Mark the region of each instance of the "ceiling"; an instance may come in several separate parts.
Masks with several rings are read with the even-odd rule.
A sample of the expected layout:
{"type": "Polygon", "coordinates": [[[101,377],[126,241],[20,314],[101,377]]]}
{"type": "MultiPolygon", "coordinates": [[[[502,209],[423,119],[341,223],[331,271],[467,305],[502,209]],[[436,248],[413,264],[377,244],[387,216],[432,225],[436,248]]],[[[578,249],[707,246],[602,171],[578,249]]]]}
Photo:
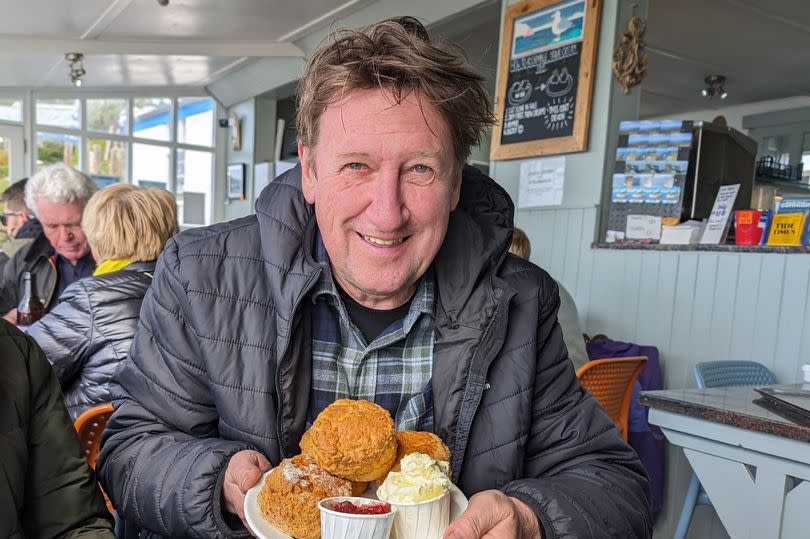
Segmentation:
{"type": "MultiPolygon", "coordinates": [[[[374,0],[187,0],[171,0],[162,8],[156,0],[0,0],[0,87],[70,88],[65,52],[85,52],[85,88],[205,86],[261,58],[282,62],[303,58],[305,51],[298,45],[305,36],[330,25],[335,18],[347,16],[373,4],[374,0]]],[[[649,55],[649,72],[642,85],[641,117],[649,117],[799,95],[810,95],[810,0],[650,0],[646,37],[649,55]],[[726,77],[727,101],[700,97],[704,76],[720,73],[726,77]]],[[[431,30],[463,44],[478,67],[494,79],[496,71],[500,0],[491,0],[465,14],[434,24],[431,30]]]]}

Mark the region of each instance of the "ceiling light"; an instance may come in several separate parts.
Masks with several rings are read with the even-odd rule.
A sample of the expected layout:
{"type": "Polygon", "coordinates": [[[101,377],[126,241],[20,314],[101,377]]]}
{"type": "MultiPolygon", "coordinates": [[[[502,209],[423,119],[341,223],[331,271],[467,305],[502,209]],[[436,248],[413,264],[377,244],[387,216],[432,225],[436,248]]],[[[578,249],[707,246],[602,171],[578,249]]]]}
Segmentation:
{"type": "Polygon", "coordinates": [[[82,83],[82,77],[87,73],[83,66],[83,53],[77,52],[66,53],[65,57],[69,64],[70,71],[69,76],[70,81],[77,87],[81,87],[82,83]]]}
{"type": "Polygon", "coordinates": [[[721,99],[725,99],[728,97],[728,93],[724,87],[726,80],[725,76],[721,75],[710,75],[705,77],[704,81],[706,85],[701,91],[701,96],[711,98],[717,96],[721,99]]]}

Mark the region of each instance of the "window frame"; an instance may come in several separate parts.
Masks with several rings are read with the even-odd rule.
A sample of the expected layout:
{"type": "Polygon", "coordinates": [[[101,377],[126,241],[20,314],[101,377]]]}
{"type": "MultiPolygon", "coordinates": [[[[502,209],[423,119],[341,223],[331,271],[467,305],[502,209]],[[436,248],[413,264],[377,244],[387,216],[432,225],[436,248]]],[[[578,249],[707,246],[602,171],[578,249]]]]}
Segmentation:
{"type": "MultiPolygon", "coordinates": [[[[215,214],[216,172],[218,163],[222,162],[224,149],[218,143],[216,119],[224,113],[218,102],[210,95],[200,89],[184,88],[174,88],[170,90],[154,89],[135,92],[110,92],[29,91],[24,99],[19,93],[10,93],[0,92],[0,97],[23,99],[23,124],[27,126],[26,136],[31,142],[26,165],[30,174],[35,173],[37,169],[37,132],[42,131],[68,135],[78,136],[80,141],[79,160],[79,169],[84,170],[89,162],[89,139],[104,139],[123,142],[127,149],[124,183],[133,183],[133,144],[145,144],[169,148],[169,180],[166,187],[177,197],[177,158],[179,150],[205,152],[211,154],[210,184],[206,212],[208,224],[212,224],[215,214]],[[213,105],[212,124],[212,146],[177,142],[178,128],[177,124],[179,99],[203,97],[211,100],[213,105]],[[168,98],[171,103],[169,123],[169,141],[164,141],[134,136],[134,101],[140,98],[168,98]],[[87,100],[95,99],[125,99],[128,118],[126,134],[116,134],[88,129],[87,122],[87,100]],[[37,101],[48,99],[78,99],[80,103],[80,125],[78,129],[53,126],[37,123],[36,112],[37,101]]],[[[206,225],[179,223],[182,228],[193,228],[206,225]]]]}

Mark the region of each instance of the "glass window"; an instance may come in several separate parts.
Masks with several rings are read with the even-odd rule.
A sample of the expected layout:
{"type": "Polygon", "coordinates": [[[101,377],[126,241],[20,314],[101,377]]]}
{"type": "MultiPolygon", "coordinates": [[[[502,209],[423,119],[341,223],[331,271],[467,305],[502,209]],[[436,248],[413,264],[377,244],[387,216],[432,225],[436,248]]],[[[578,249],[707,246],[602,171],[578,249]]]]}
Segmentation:
{"type": "Polygon", "coordinates": [[[172,105],[172,100],[168,98],[135,98],[133,106],[133,136],[141,138],[164,141],[170,141],[170,133],[172,105]]]}
{"type": "Polygon", "coordinates": [[[803,134],[803,142],[802,147],[801,162],[803,166],[802,173],[802,181],[806,183],[810,183],[810,132],[808,132],[803,134]]]}
{"type": "Polygon", "coordinates": [[[0,100],[0,120],[19,122],[23,122],[22,107],[22,100],[16,99],[10,99],[4,98],[0,100]]]}
{"type": "Polygon", "coordinates": [[[183,143],[209,147],[213,146],[214,132],[214,121],[215,107],[214,102],[211,98],[203,97],[191,97],[189,98],[178,98],[177,123],[177,141],[183,143]]]}
{"type": "Polygon", "coordinates": [[[36,102],[36,123],[39,125],[46,125],[67,128],[80,128],[81,122],[80,99],[38,99],[36,102]]]}
{"type": "Polygon", "coordinates": [[[788,165],[790,158],[790,153],[789,149],[790,141],[790,135],[776,135],[776,136],[763,137],[763,146],[761,152],[761,156],[772,156],[777,163],[788,165]]]}
{"type": "Polygon", "coordinates": [[[88,163],[85,171],[92,176],[100,186],[118,183],[126,179],[127,159],[127,144],[123,141],[103,139],[88,139],[87,144],[87,153],[88,163]]]}
{"type": "Polygon", "coordinates": [[[170,175],[170,148],[165,146],[138,143],[134,143],[132,153],[133,173],[133,182],[135,185],[150,186],[155,186],[164,188],[168,188],[170,175]]]}
{"type": "Polygon", "coordinates": [[[9,164],[10,156],[10,141],[1,136],[0,137],[0,192],[4,191],[10,184],[10,180],[9,176],[10,170],[9,164]]]}
{"type": "Polygon", "coordinates": [[[176,190],[178,206],[178,220],[183,225],[205,225],[210,223],[210,208],[213,168],[213,152],[178,149],[177,158],[176,190]]]}
{"type": "Polygon", "coordinates": [[[62,161],[74,167],[79,168],[79,151],[81,140],[79,136],[57,133],[37,132],[37,162],[36,167],[38,171],[45,166],[62,161]]]}
{"type": "Polygon", "coordinates": [[[128,102],[124,99],[88,99],[86,103],[87,125],[88,130],[112,134],[128,134],[128,102]]]}

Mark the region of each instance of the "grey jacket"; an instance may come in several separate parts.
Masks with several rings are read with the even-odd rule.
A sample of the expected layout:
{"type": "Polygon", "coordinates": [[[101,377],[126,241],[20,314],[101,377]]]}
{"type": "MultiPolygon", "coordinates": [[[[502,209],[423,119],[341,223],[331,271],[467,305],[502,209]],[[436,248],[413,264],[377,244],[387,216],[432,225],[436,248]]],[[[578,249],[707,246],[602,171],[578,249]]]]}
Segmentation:
{"type": "MultiPolygon", "coordinates": [[[[311,339],[308,294],[321,271],[310,253],[316,227],[313,209],[303,200],[298,167],[267,186],[257,203],[255,216],[182,233],[170,242],[159,260],[153,284],[146,297],[130,356],[116,373],[112,390],[116,410],[105,431],[99,465],[101,480],[121,514],[162,535],[203,537],[247,535],[244,529],[230,527],[221,507],[223,475],[229,456],[248,447],[264,453],[272,464],[299,452],[298,444],[305,427],[311,376],[311,339]]],[[[555,282],[535,265],[505,253],[511,237],[513,206],[505,192],[494,182],[473,169],[466,168],[459,207],[451,216],[447,236],[434,265],[438,294],[433,368],[434,430],[451,447],[453,479],[467,495],[496,487],[532,506],[548,538],[579,537],[639,538],[652,536],[647,480],[641,464],[593,398],[578,385],[555,318],[559,301],[555,282]]]]}
{"type": "Polygon", "coordinates": [[[127,356],[136,327],[142,301],[150,284],[155,262],[135,262],[117,272],[82,279],[71,285],[63,292],[60,303],[48,314],[28,329],[28,333],[37,341],[51,363],[63,389],[66,406],[73,420],[88,408],[111,401],[108,384],[118,364],[127,356]]]}

